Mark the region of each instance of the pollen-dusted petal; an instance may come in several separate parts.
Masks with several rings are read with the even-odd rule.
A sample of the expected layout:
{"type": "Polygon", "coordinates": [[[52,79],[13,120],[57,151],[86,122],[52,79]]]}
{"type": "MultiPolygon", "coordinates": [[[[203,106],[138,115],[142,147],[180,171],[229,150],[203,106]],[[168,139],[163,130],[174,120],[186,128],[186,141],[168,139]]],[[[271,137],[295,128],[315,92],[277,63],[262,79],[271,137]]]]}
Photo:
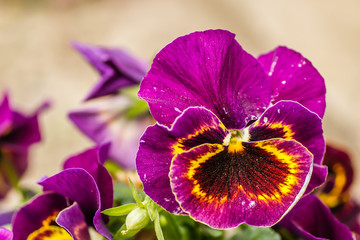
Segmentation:
{"type": "Polygon", "coordinates": [[[67,207],[67,200],[62,196],[58,194],[51,192],[47,192],[38,196],[33,199],[28,203],[21,208],[14,216],[13,223],[13,232],[14,236],[13,240],[20,240],[27,239],[28,235],[41,228],[45,226],[56,225],[55,220],[59,212],[63,209],[67,207]]]}
{"type": "Polygon", "coordinates": [[[273,106],[267,109],[255,123],[249,127],[250,141],[257,141],[275,138],[294,139],[306,147],[314,156],[314,168],[313,175],[317,175],[310,180],[309,187],[306,191],[306,193],[310,192],[315,188],[324,183],[326,178],[327,172],[326,167],[321,167],[321,165],[325,150],[325,141],[323,135],[322,122],[318,115],[312,112],[311,112],[300,104],[292,101],[280,101],[273,106]]]}
{"type": "Polygon", "coordinates": [[[206,143],[222,143],[227,134],[225,127],[215,115],[208,110],[201,108],[189,108],[181,115],[176,120],[171,129],[160,125],[155,125],[148,128],[145,132],[140,141],[140,146],[137,157],[137,171],[143,183],[145,193],[149,195],[154,201],[170,212],[175,213],[183,213],[176,201],[170,187],[170,181],[168,175],[172,158],[177,154],[188,150],[193,147],[206,143]]]}
{"type": "Polygon", "coordinates": [[[263,55],[258,58],[268,76],[268,80],[270,81],[272,89],[272,103],[275,103],[281,100],[292,100],[300,103],[312,111],[318,114],[322,118],[324,114],[326,105],[325,100],[325,93],[326,91],[324,79],[322,77],[310,61],[305,58],[299,53],[285,47],[279,47],[272,51],[263,55]]]}
{"type": "Polygon", "coordinates": [[[224,229],[234,227],[244,222],[256,226],[270,226],[276,223],[299,199],[307,186],[312,169],[312,154],[300,144],[293,140],[273,139],[268,141],[246,143],[242,141],[241,146],[230,151],[228,146],[217,144],[205,144],[175,156],[172,162],[170,173],[171,186],[176,198],[183,210],[196,220],[200,221],[214,228],[224,229]]]}
{"type": "Polygon", "coordinates": [[[154,59],[152,66],[147,75],[141,83],[140,87],[139,96],[148,102],[152,114],[159,123],[170,126],[181,112],[191,106],[202,106],[210,110],[217,115],[228,129],[242,129],[247,122],[260,115],[270,102],[271,89],[261,66],[256,59],[243,50],[235,39],[235,35],[227,31],[221,30],[209,30],[202,32],[197,32],[178,38],[161,50],[154,59]]]}
{"type": "Polygon", "coordinates": [[[84,215],[81,210],[78,204],[77,203],[73,203],[72,205],[65,209],[61,211],[56,219],[56,221],[58,224],[69,232],[72,238],[72,239],[77,240],[90,239],[90,236],[88,230],[88,226],[85,219],[84,215]]]}

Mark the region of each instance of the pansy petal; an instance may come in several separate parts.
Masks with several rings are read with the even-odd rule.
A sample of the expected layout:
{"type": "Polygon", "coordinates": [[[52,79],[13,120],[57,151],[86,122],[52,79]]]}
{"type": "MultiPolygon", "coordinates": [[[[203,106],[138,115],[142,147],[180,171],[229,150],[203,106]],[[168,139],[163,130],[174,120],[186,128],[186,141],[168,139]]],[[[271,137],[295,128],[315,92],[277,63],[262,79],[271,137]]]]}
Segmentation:
{"type": "Polygon", "coordinates": [[[115,94],[120,88],[133,85],[139,84],[142,79],[146,74],[147,66],[146,64],[136,59],[124,51],[120,49],[99,47],[81,43],[73,43],[74,48],[78,50],[98,71],[101,75],[101,79],[88,95],[86,99],[87,100],[98,97],[115,94]]]}
{"type": "Polygon", "coordinates": [[[170,126],[181,112],[191,106],[202,106],[210,110],[230,129],[240,129],[245,126],[247,122],[259,116],[268,105],[270,101],[271,89],[261,65],[258,61],[242,49],[238,42],[234,39],[235,35],[227,31],[221,30],[209,30],[202,32],[197,32],[178,38],[164,48],[157,54],[147,75],[141,83],[140,87],[139,96],[148,102],[152,115],[159,123],[170,126]]]}
{"type": "Polygon", "coordinates": [[[90,236],[88,230],[88,226],[85,219],[84,215],[76,202],[69,207],[61,211],[56,219],[56,222],[62,227],[68,231],[73,239],[75,240],[79,240],[90,239],[90,236]]]}
{"type": "Polygon", "coordinates": [[[314,156],[314,163],[321,165],[325,150],[325,141],[323,136],[322,123],[321,119],[315,114],[296,102],[290,101],[280,101],[273,106],[267,109],[255,123],[249,127],[250,141],[257,141],[275,138],[294,139],[306,147],[314,156]]]}
{"type": "Polygon", "coordinates": [[[260,142],[242,143],[241,147],[235,151],[229,147],[218,144],[205,144],[175,156],[172,162],[170,173],[171,186],[174,193],[183,210],[196,220],[200,221],[214,228],[222,229],[235,227],[244,222],[256,226],[270,226],[276,223],[299,199],[307,186],[312,169],[312,154],[300,144],[293,140],[274,139],[260,142]]]}
{"type": "Polygon", "coordinates": [[[93,177],[83,169],[77,168],[73,168],[69,169],[66,169],[57,174],[54,175],[39,182],[40,185],[44,187],[45,190],[51,190],[60,194],[68,198],[73,201],[77,202],[84,213],[87,221],[89,225],[92,225],[92,220],[96,211],[99,207],[100,203],[100,194],[95,181],[93,177]]]}
{"type": "Polygon", "coordinates": [[[140,146],[137,157],[137,171],[143,183],[145,193],[149,195],[154,201],[170,212],[175,213],[180,213],[182,212],[172,193],[168,175],[172,158],[176,154],[186,151],[193,147],[197,146],[204,143],[217,143],[221,144],[226,136],[226,131],[225,127],[216,116],[209,111],[203,108],[189,108],[181,115],[176,120],[171,129],[160,125],[155,125],[148,128],[145,132],[140,141],[140,146]]]}
{"type": "Polygon", "coordinates": [[[298,102],[317,114],[322,118],[324,114],[326,104],[325,101],[325,92],[326,92],[324,80],[317,70],[313,66],[310,61],[305,58],[299,53],[285,47],[278,47],[273,51],[263,55],[258,58],[259,62],[263,65],[265,71],[271,84],[272,90],[272,103],[275,103],[281,100],[292,100],[298,102]]]}
{"type": "Polygon", "coordinates": [[[341,223],[333,216],[328,207],[323,204],[316,196],[312,195],[308,195],[300,200],[296,206],[289,212],[279,224],[298,237],[310,240],[318,240],[329,239],[334,240],[353,239],[352,233],[345,225],[341,223]]]}
{"type": "Polygon", "coordinates": [[[2,136],[7,133],[7,132],[11,126],[12,121],[13,117],[13,112],[12,112],[10,107],[8,95],[6,94],[4,94],[3,100],[1,104],[0,105],[0,136],[2,136]]]}
{"type": "Polygon", "coordinates": [[[93,177],[97,184],[100,193],[101,201],[101,210],[107,209],[112,207],[113,203],[113,187],[112,180],[111,176],[105,167],[102,165],[106,159],[107,153],[109,148],[109,144],[97,146],[67,159],[64,164],[64,169],[73,168],[81,168],[85,170],[93,177]]]}
{"type": "Polygon", "coordinates": [[[28,235],[36,231],[40,234],[45,231],[58,230],[54,224],[56,217],[61,210],[67,207],[67,200],[60,195],[52,192],[46,192],[34,198],[17,212],[14,217],[12,226],[14,235],[13,240],[20,240],[27,239],[28,235]]]}
{"type": "Polygon", "coordinates": [[[307,188],[304,194],[308,194],[312,192],[312,191],[325,183],[328,174],[328,170],[327,166],[314,163],[313,166],[313,170],[311,178],[307,188]]]}
{"type": "Polygon", "coordinates": [[[129,119],[125,116],[128,109],[133,104],[131,100],[124,96],[108,96],[100,98],[95,101],[91,101],[84,103],[82,107],[74,110],[70,112],[69,117],[74,124],[87,136],[92,139],[95,143],[100,144],[108,142],[112,142],[109,152],[109,158],[123,167],[127,169],[135,169],[135,162],[136,154],[139,144],[139,140],[146,127],[152,124],[153,120],[147,116],[140,117],[135,120],[133,119],[129,119]]]}
{"type": "Polygon", "coordinates": [[[0,228],[0,239],[5,240],[11,240],[13,239],[13,235],[12,231],[9,230],[5,228],[1,227],[0,228]]]}

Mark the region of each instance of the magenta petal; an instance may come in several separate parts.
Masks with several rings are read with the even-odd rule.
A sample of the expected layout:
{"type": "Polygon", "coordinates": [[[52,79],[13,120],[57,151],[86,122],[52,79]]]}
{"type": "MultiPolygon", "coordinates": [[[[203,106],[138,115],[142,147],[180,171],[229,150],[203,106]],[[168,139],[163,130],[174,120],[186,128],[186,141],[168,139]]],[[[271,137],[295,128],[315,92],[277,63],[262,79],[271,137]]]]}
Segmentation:
{"type": "Polygon", "coordinates": [[[21,208],[14,216],[12,225],[14,237],[13,240],[20,240],[27,239],[28,235],[38,229],[43,225],[43,221],[47,219],[55,214],[55,215],[63,209],[67,207],[67,202],[65,198],[58,194],[50,192],[46,192],[34,198],[28,203],[21,208]]]}
{"type": "Polygon", "coordinates": [[[263,55],[258,58],[268,76],[272,89],[272,103],[275,103],[281,100],[292,100],[298,102],[317,114],[322,118],[324,114],[326,105],[325,100],[325,92],[326,92],[324,80],[317,70],[313,66],[310,61],[305,58],[299,53],[285,47],[278,47],[273,51],[263,55]]]}
{"type": "Polygon", "coordinates": [[[328,167],[324,165],[314,164],[313,165],[313,170],[311,178],[307,188],[304,194],[308,194],[312,192],[315,188],[317,188],[325,183],[328,173],[328,167]]]}
{"type": "Polygon", "coordinates": [[[5,134],[6,134],[10,127],[12,122],[13,116],[9,103],[8,95],[6,94],[5,94],[2,102],[0,105],[0,137],[5,134]]]}
{"type": "Polygon", "coordinates": [[[129,169],[135,169],[135,160],[140,138],[145,130],[145,128],[151,124],[153,120],[149,117],[140,117],[135,120],[133,119],[128,119],[125,115],[126,110],[134,103],[124,96],[109,96],[93,101],[86,102],[81,108],[71,111],[69,117],[74,124],[86,135],[96,143],[99,144],[111,142],[109,153],[109,158],[123,167],[129,169]]]}
{"type": "Polygon", "coordinates": [[[92,90],[87,97],[86,100],[107,95],[114,94],[121,88],[124,87],[139,84],[142,79],[145,75],[148,66],[136,59],[121,49],[115,49],[94,46],[81,43],[73,43],[73,46],[96,68],[101,75],[101,79],[98,83],[92,90]]]}
{"type": "Polygon", "coordinates": [[[328,207],[323,204],[316,196],[312,195],[308,195],[300,200],[296,206],[286,215],[279,225],[289,230],[293,234],[298,237],[310,240],[324,240],[322,239],[336,240],[353,239],[352,234],[348,227],[341,223],[333,216],[328,207]]]}
{"type": "Polygon", "coordinates": [[[305,190],[311,175],[313,155],[300,144],[293,140],[289,141],[281,139],[272,139],[267,141],[247,143],[243,142],[238,150],[218,144],[204,144],[177,155],[173,158],[170,172],[171,186],[174,193],[183,210],[196,220],[215,228],[225,229],[235,227],[244,222],[256,226],[270,226],[276,223],[299,199],[305,190]]]}
{"type": "Polygon", "coordinates": [[[202,32],[197,32],[178,38],[164,48],[156,55],[150,70],[140,85],[139,96],[148,102],[152,115],[159,123],[170,126],[181,112],[191,106],[202,106],[211,111],[230,129],[241,129],[251,120],[260,115],[269,104],[270,100],[271,90],[261,65],[252,56],[245,52],[234,38],[235,34],[222,30],[209,30],[202,32]]]}
{"type": "Polygon", "coordinates": [[[175,154],[188,150],[193,147],[206,143],[222,143],[226,135],[225,127],[216,116],[209,111],[203,108],[189,108],[181,115],[176,120],[171,129],[158,125],[148,127],[140,141],[140,146],[137,157],[137,171],[143,183],[145,193],[149,195],[154,201],[170,212],[177,214],[182,213],[178,203],[177,203],[170,187],[170,181],[168,176],[171,160],[175,154]]]}
{"type": "Polygon", "coordinates": [[[321,119],[315,114],[298,103],[291,101],[280,101],[273,106],[267,109],[255,123],[249,127],[250,139],[252,141],[256,141],[274,138],[294,139],[304,145],[314,156],[314,163],[321,164],[325,151],[325,141],[323,136],[322,123],[321,119]]]}
{"type": "Polygon", "coordinates": [[[79,240],[90,239],[90,236],[88,230],[88,226],[85,219],[84,215],[76,202],[74,204],[60,212],[56,220],[58,224],[69,232],[71,236],[74,240],[79,240]]]}
{"type": "Polygon", "coordinates": [[[0,228],[0,239],[5,240],[12,240],[13,238],[13,233],[9,230],[5,228],[1,227],[0,228]]]}
{"type": "Polygon", "coordinates": [[[106,159],[108,150],[109,148],[109,144],[105,144],[107,145],[98,146],[71,157],[66,160],[64,164],[64,169],[73,168],[81,168],[87,171],[94,179],[100,192],[101,202],[101,210],[107,209],[112,207],[113,203],[113,187],[112,180],[111,176],[105,167],[102,165],[106,159]]]}
{"type": "Polygon", "coordinates": [[[89,225],[91,225],[95,213],[100,206],[100,194],[95,181],[93,177],[83,169],[77,168],[78,169],[66,169],[55,175],[39,182],[39,184],[43,186],[45,190],[51,190],[60,194],[63,196],[68,198],[73,201],[77,202],[84,213],[86,218],[89,225]]]}

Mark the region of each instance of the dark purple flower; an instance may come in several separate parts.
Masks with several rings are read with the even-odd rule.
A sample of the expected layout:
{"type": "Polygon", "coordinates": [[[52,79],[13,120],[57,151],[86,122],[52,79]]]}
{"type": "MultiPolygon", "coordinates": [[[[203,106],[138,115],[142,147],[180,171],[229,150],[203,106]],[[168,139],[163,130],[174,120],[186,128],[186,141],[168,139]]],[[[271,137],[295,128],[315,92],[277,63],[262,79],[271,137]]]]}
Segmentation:
{"type": "Polygon", "coordinates": [[[312,195],[307,196],[302,198],[288,214],[283,218],[279,224],[282,227],[287,229],[294,236],[309,240],[321,240],[325,239],[334,240],[344,240],[353,239],[352,233],[348,227],[338,221],[332,214],[328,207],[321,202],[316,196],[312,195]]]}
{"type": "Polygon", "coordinates": [[[92,226],[102,235],[109,239],[113,239],[105,224],[108,220],[106,216],[101,214],[102,210],[112,207],[113,201],[113,190],[112,179],[103,164],[107,156],[108,145],[100,147],[96,147],[69,158],[64,165],[64,170],[54,176],[44,179],[38,183],[44,187],[44,193],[35,198],[19,210],[14,217],[13,224],[14,240],[19,239],[24,239],[29,235],[34,236],[43,236],[43,234],[48,234],[55,237],[62,234],[70,239],[88,239],[88,226],[92,226]]]}
{"type": "Polygon", "coordinates": [[[360,239],[360,206],[353,198],[350,193],[354,172],[350,156],[344,151],[328,145],[327,144],[324,159],[324,165],[328,165],[329,172],[325,184],[316,192],[321,200],[329,207],[336,218],[341,222],[349,227],[360,239]]]}
{"type": "Polygon", "coordinates": [[[49,106],[49,103],[45,103],[30,115],[25,115],[13,109],[10,104],[8,95],[5,94],[1,103],[0,104],[0,198],[3,198],[12,186],[16,185],[19,179],[24,173],[28,165],[28,155],[30,146],[35,143],[39,142],[41,138],[38,121],[38,115],[49,106]]]}
{"type": "Polygon", "coordinates": [[[70,112],[69,116],[73,123],[86,135],[91,139],[98,144],[107,142],[111,142],[109,155],[110,159],[118,163],[123,167],[129,169],[135,169],[135,159],[137,150],[139,146],[139,139],[146,127],[154,122],[147,112],[136,116],[131,116],[131,111],[142,104],[138,99],[133,99],[122,92],[126,87],[133,86],[138,86],[146,72],[146,65],[119,49],[111,49],[98,47],[77,43],[73,45],[98,71],[101,75],[100,81],[93,89],[86,100],[91,100],[84,103],[81,107],[70,112]]]}
{"type": "Polygon", "coordinates": [[[81,43],[73,43],[74,48],[78,50],[84,57],[98,71],[101,76],[99,81],[85,99],[88,100],[108,95],[116,95],[119,89],[130,86],[138,85],[147,72],[147,64],[133,57],[121,49],[115,48],[109,48],[99,47],[81,43]]]}
{"type": "Polygon", "coordinates": [[[11,231],[5,228],[1,227],[0,228],[0,239],[5,240],[12,240],[13,235],[11,231]]]}
{"type": "Polygon", "coordinates": [[[215,228],[226,228],[235,227],[244,222],[258,226],[269,226],[274,224],[289,211],[305,192],[307,193],[324,182],[327,170],[321,164],[325,147],[322,131],[321,120],[325,107],[325,91],[324,80],[310,62],[295,51],[281,47],[256,59],[244,51],[234,38],[234,34],[221,30],[211,30],[203,32],[198,32],[176,39],[157,54],[149,72],[140,85],[139,96],[148,102],[152,115],[158,123],[148,128],[140,140],[140,146],[137,157],[137,169],[144,186],[144,191],[157,203],[170,212],[177,214],[188,214],[193,218],[215,228]]]}

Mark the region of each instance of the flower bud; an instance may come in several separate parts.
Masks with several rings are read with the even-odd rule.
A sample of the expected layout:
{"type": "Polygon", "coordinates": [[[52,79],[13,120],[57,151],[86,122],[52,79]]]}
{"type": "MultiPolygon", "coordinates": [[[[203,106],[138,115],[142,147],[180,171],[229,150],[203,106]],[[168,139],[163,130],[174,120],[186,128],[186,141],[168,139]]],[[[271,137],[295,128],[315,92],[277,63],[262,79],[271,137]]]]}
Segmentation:
{"type": "Polygon", "coordinates": [[[139,230],[145,227],[146,227],[150,220],[150,218],[148,214],[146,209],[141,207],[139,207],[133,210],[127,215],[125,223],[127,228],[127,230],[139,230]]]}

